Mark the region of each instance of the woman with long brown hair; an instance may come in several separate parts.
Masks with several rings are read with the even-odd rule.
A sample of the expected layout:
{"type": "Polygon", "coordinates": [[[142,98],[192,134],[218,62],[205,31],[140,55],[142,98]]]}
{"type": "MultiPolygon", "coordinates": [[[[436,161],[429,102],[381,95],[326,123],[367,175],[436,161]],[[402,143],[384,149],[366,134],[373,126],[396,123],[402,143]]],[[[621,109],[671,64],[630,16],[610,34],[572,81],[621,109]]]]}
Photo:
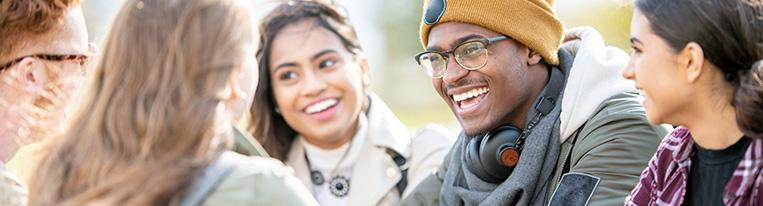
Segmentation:
{"type": "Polygon", "coordinates": [[[247,4],[242,0],[132,0],[126,2],[114,22],[101,59],[94,72],[77,112],[63,134],[48,139],[42,160],[30,186],[30,205],[169,205],[188,204],[189,199],[205,199],[193,204],[257,205],[306,205],[315,204],[308,192],[280,163],[269,159],[238,156],[226,151],[231,145],[231,106],[242,99],[241,95],[251,91],[241,91],[237,75],[250,74],[256,65],[254,58],[254,27],[247,4]],[[216,183],[208,193],[196,193],[209,182],[216,183]],[[209,168],[223,168],[224,173],[217,173],[209,168]],[[215,174],[219,174],[220,180],[208,181],[215,174]]]}
{"type": "Polygon", "coordinates": [[[454,135],[443,128],[427,127],[415,135],[409,134],[407,129],[378,96],[368,90],[370,82],[368,64],[354,29],[343,10],[337,4],[321,1],[289,1],[280,5],[266,17],[261,26],[262,37],[258,57],[260,64],[260,83],[257,88],[255,101],[251,111],[252,123],[250,129],[270,155],[283,161],[294,168],[297,175],[322,205],[395,205],[402,196],[436,168],[441,162],[452,144],[454,135]]]}
{"type": "Polygon", "coordinates": [[[623,73],[624,78],[633,79],[646,98],[643,102],[649,122],[656,124],[669,124],[679,126],[664,139],[648,166],[643,172],[639,183],[626,200],[626,205],[763,205],[763,60],[763,0],[636,0],[631,28],[631,40],[634,50],[629,65],[623,73]]]}

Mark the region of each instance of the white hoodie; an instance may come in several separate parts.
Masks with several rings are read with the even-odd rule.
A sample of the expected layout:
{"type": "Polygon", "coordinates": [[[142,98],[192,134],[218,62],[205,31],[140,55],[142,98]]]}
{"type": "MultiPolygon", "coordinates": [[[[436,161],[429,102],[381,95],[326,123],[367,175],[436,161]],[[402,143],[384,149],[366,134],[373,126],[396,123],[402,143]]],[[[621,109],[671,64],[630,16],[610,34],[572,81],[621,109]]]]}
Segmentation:
{"type": "Polygon", "coordinates": [[[636,91],[634,82],[623,78],[620,74],[629,60],[629,56],[620,49],[606,45],[600,33],[593,28],[588,26],[568,29],[565,33],[565,42],[563,47],[568,48],[576,56],[567,79],[567,83],[564,90],[560,118],[560,138],[562,143],[577,130],[585,121],[591,117],[601,102],[619,93],[627,91],[636,91]]]}

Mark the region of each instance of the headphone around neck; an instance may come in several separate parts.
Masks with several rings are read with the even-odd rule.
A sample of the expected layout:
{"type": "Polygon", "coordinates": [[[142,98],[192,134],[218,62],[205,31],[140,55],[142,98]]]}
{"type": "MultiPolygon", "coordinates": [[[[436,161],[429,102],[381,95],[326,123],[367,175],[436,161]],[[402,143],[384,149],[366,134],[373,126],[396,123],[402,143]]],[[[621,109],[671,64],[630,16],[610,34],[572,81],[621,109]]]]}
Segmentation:
{"type": "Polygon", "coordinates": [[[542,93],[540,98],[536,103],[534,107],[536,111],[534,117],[524,130],[511,125],[500,126],[488,132],[481,136],[471,137],[468,141],[465,152],[465,163],[470,171],[482,180],[492,183],[499,183],[504,181],[508,178],[519,163],[520,157],[526,138],[541,119],[552,111],[561,92],[565,78],[559,69],[551,68],[549,82],[546,89],[542,93]]]}

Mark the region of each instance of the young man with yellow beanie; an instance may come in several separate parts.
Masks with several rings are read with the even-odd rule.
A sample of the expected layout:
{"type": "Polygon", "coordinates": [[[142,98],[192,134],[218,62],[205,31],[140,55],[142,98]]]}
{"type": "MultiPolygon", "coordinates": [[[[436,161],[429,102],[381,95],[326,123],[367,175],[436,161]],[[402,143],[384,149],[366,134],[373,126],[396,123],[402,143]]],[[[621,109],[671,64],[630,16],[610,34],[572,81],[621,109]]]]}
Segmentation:
{"type": "Polygon", "coordinates": [[[431,76],[434,88],[449,106],[464,130],[440,169],[406,194],[403,205],[459,205],[620,205],[633,187],[666,132],[665,128],[649,125],[633,83],[622,78],[620,72],[628,61],[628,55],[616,48],[606,47],[600,34],[591,27],[570,29],[564,37],[563,25],[552,10],[553,0],[426,0],[421,26],[421,40],[426,50],[415,57],[424,72],[431,76]],[[562,39],[567,39],[569,43],[562,45],[562,39]]]}

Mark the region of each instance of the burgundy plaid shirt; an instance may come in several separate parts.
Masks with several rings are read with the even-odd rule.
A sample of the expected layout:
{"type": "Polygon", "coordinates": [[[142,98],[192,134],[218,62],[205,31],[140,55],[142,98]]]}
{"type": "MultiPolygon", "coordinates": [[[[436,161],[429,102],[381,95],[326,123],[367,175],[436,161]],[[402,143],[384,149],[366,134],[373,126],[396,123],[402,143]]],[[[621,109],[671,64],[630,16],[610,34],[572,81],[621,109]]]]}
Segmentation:
{"type": "MultiPolygon", "coordinates": [[[[642,173],[638,184],[626,199],[625,206],[676,205],[681,205],[684,200],[691,161],[691,153],[694,142],[687,128],[679,127],[672,132],[663,140],[648,166],[642,173]]],[[[733,175],[727,184],[723,196],[724,205],[743,206],[750,206],[763,205],[762,197],[763,173],[763,139],[753,139],[733,175]]]]}

